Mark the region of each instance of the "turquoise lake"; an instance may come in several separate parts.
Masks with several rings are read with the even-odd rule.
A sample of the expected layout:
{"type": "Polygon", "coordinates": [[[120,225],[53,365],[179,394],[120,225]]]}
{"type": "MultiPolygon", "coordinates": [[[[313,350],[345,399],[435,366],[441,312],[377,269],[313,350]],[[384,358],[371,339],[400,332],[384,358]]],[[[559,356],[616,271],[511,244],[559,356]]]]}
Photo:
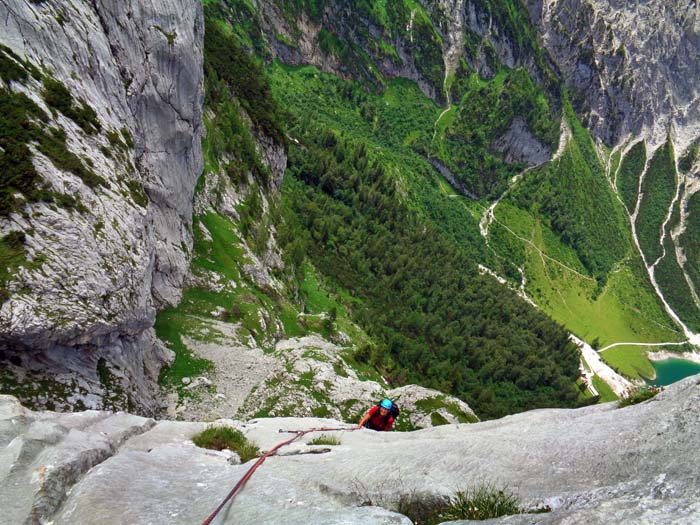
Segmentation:
{"type": "Polygon", "coordinates": [[[691,375],[700,373],[700,363],[697,363],[681,359],[668,359],[660,361],[652,361],[652,364],[656,371],[656,379],[647,382],[648,384],[656,386],[665,386],[673,383],[691,375]]]}

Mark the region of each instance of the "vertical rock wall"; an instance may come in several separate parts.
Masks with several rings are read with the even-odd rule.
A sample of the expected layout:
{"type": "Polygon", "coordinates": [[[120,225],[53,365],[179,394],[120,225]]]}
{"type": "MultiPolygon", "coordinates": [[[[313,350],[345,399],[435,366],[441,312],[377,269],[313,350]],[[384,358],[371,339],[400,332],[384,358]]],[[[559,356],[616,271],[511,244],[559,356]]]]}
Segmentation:
{"type": "Polygon", "coordinates": [[[694,2],[650,0],[632,2],[621,0],[532,0],[525,3],[542,36],[542,42],[561,71],[584,122],[594,134],[610,145],[614,145],[630,135],[643,135],[654,145],[664,142],[670,129],[679,150],[684,150],[700,133],[700,99],[696,82],[700,75],[700,63],[697,59],[700,48],[700,18],[694,2]]]}
{"type": "Polygon", "coordinates": [[[158,405],[151,386],[167,353],[156,346],[152,328],[157,307],[177,303],[187,270],[191,239],[192,200],[196,181],[202,169],[201,145],[203,88],[203,16],[199,0],[151,0],[147,1],[85,0],[71,2],[16,0],[1,0],[0,5],[0,45],[37,68],[43,77],[23,81],[3,80],[0,86],[27,96],[49,116],[49,122],[40,124],[65,131],[67,149],[104,182],[92,187],[39,152],[30,144],[33,166],[52,191],[72,197],[79,207],[68,208],[57,202],[31,201],[9,215],[0,216],[0,237],[16,231],[24,234],[24,260],[14,268],[6,285],[9,295],[0,308],[0,381],[5,391],[15,392],[39,405],[108,407],[115,406],[151,411],[158,405]],[[55,79],[69,89],[75,107],[81,102],[95,110],[100,129],[91,135],[46,101],[46,78],[55,79]]]}

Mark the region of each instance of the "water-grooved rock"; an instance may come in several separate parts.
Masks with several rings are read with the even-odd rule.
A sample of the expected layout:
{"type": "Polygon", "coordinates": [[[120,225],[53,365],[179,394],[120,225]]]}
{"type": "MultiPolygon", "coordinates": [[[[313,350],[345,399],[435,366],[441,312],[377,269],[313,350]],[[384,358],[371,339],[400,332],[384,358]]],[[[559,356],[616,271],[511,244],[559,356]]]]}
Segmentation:
{"type": "MultiPolygon", "coordinates": [[[[341,445],[327,446],[330,452],[310,454],[308,442],[319,434],[308,435],[262,465],[231,505],[220,514],[220,523],[256,524],[265,523],[313,524],[318,523],[410,523],[406,518],[393,512],[402,497],[437,498],[483,483],[491,483],[517,493],[525,510],[548,505],[552,512],[502,518],[496,523],[696,523],[700,516],[700,467],[695,459],[700,442],[700,375],[673,385],[650,401],[619,410],[614,403],[573,410],[541,409],[478,424],[444,426],[412,432],[377,432],[366,430],[333,433],[341,445]]],[[[226,455],[197,448],[187,440],[206,425],[198,423],[162,422],[128,440],[76,483],[52,519],[55,524],[100,522],[107,525],[133,523],[196,523],[204,519],[252,464],[230,465],[226,455]]],[[[40,462],[30,459],[43,454],[61,462],[65,455],[75,458],[75,451],[111,439],[98,432],[109,422],[129,426],[129,418],[96,412],[68,415],[24,411],[12,397],[0,397],[0,443],[6,447],[0,455],[0,495],[3,501],[13,501],[14,523],[21,522],[30,510],[34,495],[7,482],[10,477],[25,485],[40,462]],[[32,442],[23,459],[18,461],[17,444],[32,442]]],[[[245,423],[227,420],[216,423],[236,427],[265,451],[291,435],[277,431],[343,425],[328,419],[275,418],[245,423]]],[[[113,427],[109,436],[122,435],[113,427]]]]}

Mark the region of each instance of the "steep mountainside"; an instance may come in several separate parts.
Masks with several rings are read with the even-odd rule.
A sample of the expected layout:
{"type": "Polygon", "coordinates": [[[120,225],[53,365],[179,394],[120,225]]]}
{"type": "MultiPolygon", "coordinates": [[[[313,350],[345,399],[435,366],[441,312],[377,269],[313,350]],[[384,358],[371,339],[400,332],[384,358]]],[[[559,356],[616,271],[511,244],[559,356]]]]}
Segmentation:
{"type": "MultiPolygon", "coordinates": [[[[646,355],[647,349],[690,350],[700,333],[697,130],[695,104],[697,12],[686,4],[592,2],[495,0],[287,0],[180,2],[163,0],[122,10],[104,1],[66,5],[51,1],[16,0],[2,3],[2,86],[0,256],[0,354],[3,390],[43,407],[131,407],[148,413],[159,409],[154,380],[164,388],[169,413],[188,419],[226,415],[354,416],[373,397],[413,383],[459,397],[461,401],[421,389],[406,420],[436,424],[468,418],[469,405],[483,418],[539,407],[571,407],[596,401],[578,378],[587,373],[570,333],[594,347],[616,372],[639,382],[655,373],[646,355]]],[[[602,395],[614,395],[598,376],[592,379],[602,395]]]]}
{"type": "Polygon", "coordinates": [[[559,69],[575,100],[575,106],[586,127],[611,147],[637,136],[642,136],[655,146],[665,141],[670,130],[679,151],[684,151],[700,136],[700,102],[696,80],[700,74],[700,67],[696,59],[700,46],[700,16],[696,3],[682,0],[631,2],[616,0],[570,0],[542,1],[524,1],[540,33],[543,45],[559,69]]]}
{"type": "Polygon", "coordinates": [[[319,123],[346,136],[365,137],[378,130],[385,167],[391,164],[386,153],[404,145],[429,162],[458,192],[470,198],[462,207],[481,220],[477,231],[470,218],[454,218],[453,205],[438,201],[423,184],[405,155],[397,166],[413,206],[447,232],[490,272],[498,274],[574,333],[607,352],[603,355],[617,370],[635,379],[655,374],[646,356],[647,349],[676,349],[696,343],[700,306],[695,282],[694,207],[697,126],[686,109],[694,104],[696,13],[689,4],[621,6],[605,3],[554,3],[393,1],[349,4],[341,2],[261,2],[257,10],[246,2],[232,0],[212,8],[213,15],[229,21],[234,34],[251,53],[273,63],[271,73],[281,81],[275,95],[283,106],[295,109],[299,130],[319,123]],[[292,66],[308,63],[345,80],[333,83],[304,69],[280,69],[276,61],[292,66]],[[445,109],[427,104],[392,78],[406,77],[445,109]],[[638,151],[640,140],[648,144],[640,166],[627,155],[638,151]],[[401,146],[390,141],[392,120],[398,125],[401,146]],[[400,120],[390,113],[393,100],[403,106],[400,120]],[[377,100],[358,93],[360,88],[385,94],[377,100]],[[650,30],[635,33],[638,23],[650,30]]]}
{"type": "Polygon", "coordinates": [[[0,254],[3,265],[0,275],[0,352],[3,388],[48,406],[127,406],[149,411],[160,406],[152,384],[167,355],[156,342],[152,328],[157,307],[178,302],[187,269],[192,240],[190,227],[194,186],[202,167],[200,139],[203,90],[202,59],[203,18],[198,1],[162,0],[125,9],[111,2],[45,2],[17,1],[0,3],[2,46],[0,50],[1,95],[0,160],[2,200],[0,254]]]}
{"type": "Polygon", "coordinates": [[[694,239],[698,218],[693,204],[698,188],[697,144],[700,137],[697,78],[700,72],[696,58],[700,47],[700,14],[694,2],[626,2],[606,1],[558,2],[527,2],[530,12],[542,35],[542,41],[572,92],[575,108],[592,133],[613,149],[608,165],[608,179],[625,203],[637,246],[650,276],[664,302],[665,308],[688,339],[697,344],[700,327],[700,307],[694,239]]]}

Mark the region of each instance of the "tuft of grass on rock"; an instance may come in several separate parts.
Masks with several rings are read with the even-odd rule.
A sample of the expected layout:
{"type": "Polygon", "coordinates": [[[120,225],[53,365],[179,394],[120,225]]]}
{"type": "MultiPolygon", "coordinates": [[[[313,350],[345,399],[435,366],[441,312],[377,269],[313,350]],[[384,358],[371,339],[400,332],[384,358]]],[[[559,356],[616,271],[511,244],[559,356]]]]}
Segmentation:
{"type": "Polygon", "coordinates": [[[522,508],[519,498],[504,487],[500,488],[488,482],[465,490],[456,492],[454,496],[446,498],[432,494],[411,493],[402,495],[399,500],[396,511],[408,517],[415,523],[421,525],[435,525],[446,521],[459,520],[485,520],[510,515],[525,513],[538,513],[552,511],[548,507],[529,509],[522,508]]]}
{"type": "Polygon", "coordinates": [[[260,456],[260,452],[257,446],[250,442],[243,433],[230,427],[218,426],[211,426],[206,429],[192,438],[193,443],[198,447],[216,450],[228,449],[238,454],[243,463],[260,456]]]}
{"type": "Polygon", "coordinates": [[[618,405],[618,408],[621,408],[637,404],[648,400],[656,396],[660,391],[661,393],[661,388],[657,387],[642,387],[637,389],[628,396],[621,400],[618,405]]]}
{"type": "Polygon", "coordinates": [[[483,520],[521,513],[520,500],[506,488],[499,488],[490,484],[485,484],[469,489],[465,492],[459,491],[449,499],[446,508],[439,513],[440,519],[445,521],[454,520],[483,520]]]}
{"type": "Polygon", "coordinates": [[[318,437],[313,439],[306,444],[311,445],[323,445],[336,446],[341,444],[341,440],[338,437],[330,435],[323,434],[318,437]]]}

